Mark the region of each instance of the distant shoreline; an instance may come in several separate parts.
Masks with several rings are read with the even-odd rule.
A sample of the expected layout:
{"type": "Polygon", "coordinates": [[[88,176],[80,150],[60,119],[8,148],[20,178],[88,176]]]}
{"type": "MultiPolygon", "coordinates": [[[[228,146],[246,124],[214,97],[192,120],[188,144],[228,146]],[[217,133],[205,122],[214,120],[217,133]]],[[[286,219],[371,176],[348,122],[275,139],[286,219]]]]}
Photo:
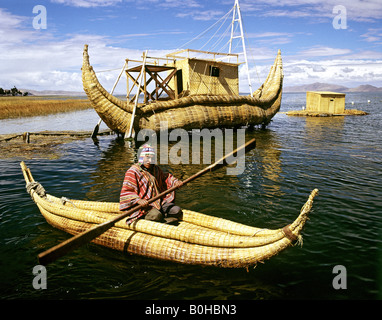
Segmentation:
{"type": "Polygon", "coordinates": [[[353,93],[382,92],[382,87],[376,87],[368,84],[359,86],[354,88],[350,88],[343,86],[333,84],[321,83],[317,82],[312,84],[295,86],[287,86],[283,88],[283,92],[288,93],[303,93],[309,91],[328,91],[344,93],[353,93]]]}

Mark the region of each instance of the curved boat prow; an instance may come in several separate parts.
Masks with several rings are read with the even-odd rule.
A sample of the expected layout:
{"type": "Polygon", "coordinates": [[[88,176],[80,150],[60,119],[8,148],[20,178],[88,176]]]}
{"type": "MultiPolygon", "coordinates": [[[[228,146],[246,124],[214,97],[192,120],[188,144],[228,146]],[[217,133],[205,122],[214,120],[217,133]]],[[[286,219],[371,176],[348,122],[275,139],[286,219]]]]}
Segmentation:
{"type": "Polygon", "coordinates": [[[284,234],[292,241],[296,241],[297,239],[301,244],[302,242],[302,238],[301,233],[303,228],[305,224],[308,219],[308,215],[311,211],[313,206],[313,202],[314,198],[318,195],[318,189],[314,189],[311,193],[308,199],[302,208],[299,215],[293,223],[284,227],[283,230],[284,234]]]}

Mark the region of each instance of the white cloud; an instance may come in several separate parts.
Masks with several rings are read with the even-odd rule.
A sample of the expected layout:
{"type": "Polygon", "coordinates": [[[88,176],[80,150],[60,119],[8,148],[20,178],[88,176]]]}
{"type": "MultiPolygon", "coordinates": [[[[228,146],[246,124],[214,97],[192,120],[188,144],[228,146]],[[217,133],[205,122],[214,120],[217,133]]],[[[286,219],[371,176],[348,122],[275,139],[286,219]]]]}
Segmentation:
{"type": "Polygon", "coordinates": [[[185,0],[181,1],[177,0],[130,0],[131,2],[135,2],[135,5],[137,9],[152,10],[154,6],[155,7],[158,7],[162,9],[166,9],[181,8],[181,9],[188,8],[199,8],[204,6],[197,2],[199,1],[193,0],[185,0]]]}
{"type": "Polygon", "coordinates": [[[215,10],[196,10],[192,11],[179,13],[175,16],[181,18],[190,17],[195,20],[205,20],[205,21],[218,19],[222,17],[225,13],[226,12],[215,10]]]}
{"type": "Polygon", "coordinates": [[[382,29],[380,28],[369,28],[367,32],[361,35],[361,37],[364,41],[372,43],[378,42],[380,45],[382,42],[382,29]]]}
{"type": "MultiPolygon", "coordinates": [[[[130,50],[116,46],[121,38],[125,39],[138,35],[123,35],[115,41],[105,36],[86,34],[68,34],[58,37],[51,33],[49,29],[44,31],[23,27],[32,22],[30,18],[14,15],[0,8],[0,34],[5,33],[7,37],[2,37],[0,44],[0,87],[7,88],[15,87],[33,90],[65,90],[82,92],[81,68],[82,64],[82,55],[84,44],[89,44],[89,50],[91,63],[96,71],[117,69],[110,72],[103,72],[98,74],[100,80],[106,89],[111,89],[126,58],[139,59],[142,54],[142,50],[130,50]]],[[[149,54],[163,55],[165,51],[153,51],[149,54]]],[[[126,82],[121,87],[123,93],[126,89],[126,82]]],[[[145,36],[154,36],[151,33],[145,36]]],[[[163,35],[164,32],[157,32],[163,35]]]]}
{"type": "MultiPolygon", "coordinates": [[[[371,84],[382,88],[382,53],[374,53],[369,51],[360,53],[359,60],[352,55],[346,56],[341,56],[341,59],[337,58],[328,58],[320,61],[295,57],[283,56],[284,86],[292,86],[309,84],[316,82],[336,84],[340,84],[349,87],[355,87],[361,84],[371,84]]],[[[269,60],[269,51],[263,57],[268,60],[268,64],[258,65],[254,66],[250,64],[250,72],[252,85],[254,90],[258,88],[265,80],[275,57],[275,53],[273,53],[273,59],[269,60]]],[[[246,69],[244,65],[240,69],[240,92],[249,92],[246,69]]]]}
{"type": "Polygon", "coordinates": [[[51,0],[51,2],[70,6],[79,7],[89,8],[92,7],[102,7],[111,6],[122,2],[122,0],[51,0]]]}
{"type": "MultiPolygon", "coordinates": [[[[101,49],[103,59],[102,63],[108,67],[112,66],[109,59],[110,55],[115,53],[112,48],[105,47],[109,39],[100,36],[84,35],[72,35],[63,40],[55,40],[51,34],[43,32],[24,30],[17,23],[15,28],[7,27],[7,37],[18,40],[14,42],[1,41],[0,46],[0,87],[7,88],[15,86],[22,88],[40,90],[48,89],[57,90],[71,90],[82,91],[82,85],[80,77],[81,71],[83,44],[88,43],[92,46],[94,51],[101,49]],[[108,59],[104,56],[108,54],[108,59]],[[62,84],[67,80],[65,85],[62,84]]],[[[116,56],[122,59],[126,58],[121,54],[116,56]]],[[[100,63],[99,59],[94,59],[96,63],[100,63]]]]}
{"type": "Polygon", "coordinates": [[[349,49],[334,48],[323,46],[315,46],[311,48],[310,48],[299,53],[299,55],[303,56],[304,57],[324,57],[329,56],[342,55],[351,53],[351,50],[349,49]]]}
{"type": "Polygon", "coordinates": [[[157,4],[161,7],[167,8],[182,7],[182,8],[186,7],[190,8],[194,8],[203,7],[197,1],[193,0],[182,1],[176,0],[160,0],[157,4]]]}
{"type": "Polygon", "coordinates": [[[25,17],[13,15],[9,13],[4,9],[0,8],[0,27],[3,31],[4,28],[12,28],[20,26],[21,24],[25,19],[25,17]]]}
{"type": "Polygon", "coordinates": [[[4,9],[0,8],[0,30],[1,40],[0,45],[4,46],[5,45],[10,44],[14,45],[20,43],[29,39],[33,39],[34,32],[30,29],[26,30],[23,26],[26,22],[28,18],[21,16],[14,15],[8,12],[4,9]]]}
{"type": "Polygon", "coordinates": [[[284,61],[284,81],[286,86],[305,84],[316,82],[335,83],[351,87],[361,84],[372,83],[382,85],[382,60],[374,60],[370,59],[366,60],[342,59],[334,59],[332,60],[324,60],[318,61],[304,60],[284,61]]]}
{"type": "Polygon", "coordinates": [[[258,0],[255,2],[249,1],[243,1],[242,7],[244,4],[246,8],[256,12],[254,13],[257,15],[269,17],[279,17],[302,18],[311,18],[313,22],[323,22],[320,18],[327,19],[333,19],[336,14],[333,12],[333,8],[338,5],[343,5],[346,9],[347,18],[350,20],[359,21],[372,21],[376,22],[382,18],[382,2],[379,0],[356,0],[340,2],[336,0],[258,0]]]}
{"type": "MultiPolygon", "coordinates": [[[[25,43],[22,45],[10,45],[0,44],[0,87],[9,88],[15,86],[19,88],[34,90],[62,90],[83,92],[81,70],[84,44],[89,44],[90,63],[94,68],[101,83],[107,90],[111,89],[123,65],[126,58],[135,59],[141,59],[142,51],[122,48],[115,46],[111,40],[103,36],[83,34],[78,34],[74,35],[67,35],[67,39],[45,41],[34,43],[25,43]],[[7,50],[2,49],[7,45],[7,50]]],[[[117,87],[115,92],[125,94],[126,86],[126,79],[123,78],[117,87]]],[[[148,53],[153,56],[162,56],[168,53],[168,51],[153,50],[148,53]]]]}
{"type": "Polygon", "coordinates": [[[352,59],[360,61],[377,60],[381,60],[382,58],[382,52],[378,51],[368,50],[363,50],[358,52],[349,54],[344,56],[343,58],[346,59],[352,59]]]}

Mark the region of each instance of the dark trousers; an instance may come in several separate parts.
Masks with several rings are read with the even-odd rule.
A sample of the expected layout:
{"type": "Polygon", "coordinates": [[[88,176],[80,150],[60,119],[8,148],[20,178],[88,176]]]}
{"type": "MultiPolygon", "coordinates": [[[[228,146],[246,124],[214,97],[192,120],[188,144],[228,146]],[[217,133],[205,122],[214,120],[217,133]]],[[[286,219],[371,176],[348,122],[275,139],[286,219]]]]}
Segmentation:
{"type": "Polygon", "coordinates": [[[145,219],[153,221],[161,222],[165,221],[165,218],[174,218],[179,219],[181,218],[183,213],[181,208],[173,203],[164,203],[161,208],[160,210],[153,208],[145,215],[145,219]]]}

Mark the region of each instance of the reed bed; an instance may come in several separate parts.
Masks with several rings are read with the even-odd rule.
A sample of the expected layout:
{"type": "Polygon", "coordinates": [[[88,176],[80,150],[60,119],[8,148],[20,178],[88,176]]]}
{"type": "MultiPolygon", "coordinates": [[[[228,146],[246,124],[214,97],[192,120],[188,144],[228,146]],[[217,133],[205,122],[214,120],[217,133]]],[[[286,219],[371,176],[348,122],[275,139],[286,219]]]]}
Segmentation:
{"type": "Polygon", "coordinates": [[[77,99],[70,97],[41,97],[33,96],[31,97],[0,97],[0,119],[16,118],[21,117],[27,117],[74,111],[88,109],[92,107],[87,99],[77,99]]]}

